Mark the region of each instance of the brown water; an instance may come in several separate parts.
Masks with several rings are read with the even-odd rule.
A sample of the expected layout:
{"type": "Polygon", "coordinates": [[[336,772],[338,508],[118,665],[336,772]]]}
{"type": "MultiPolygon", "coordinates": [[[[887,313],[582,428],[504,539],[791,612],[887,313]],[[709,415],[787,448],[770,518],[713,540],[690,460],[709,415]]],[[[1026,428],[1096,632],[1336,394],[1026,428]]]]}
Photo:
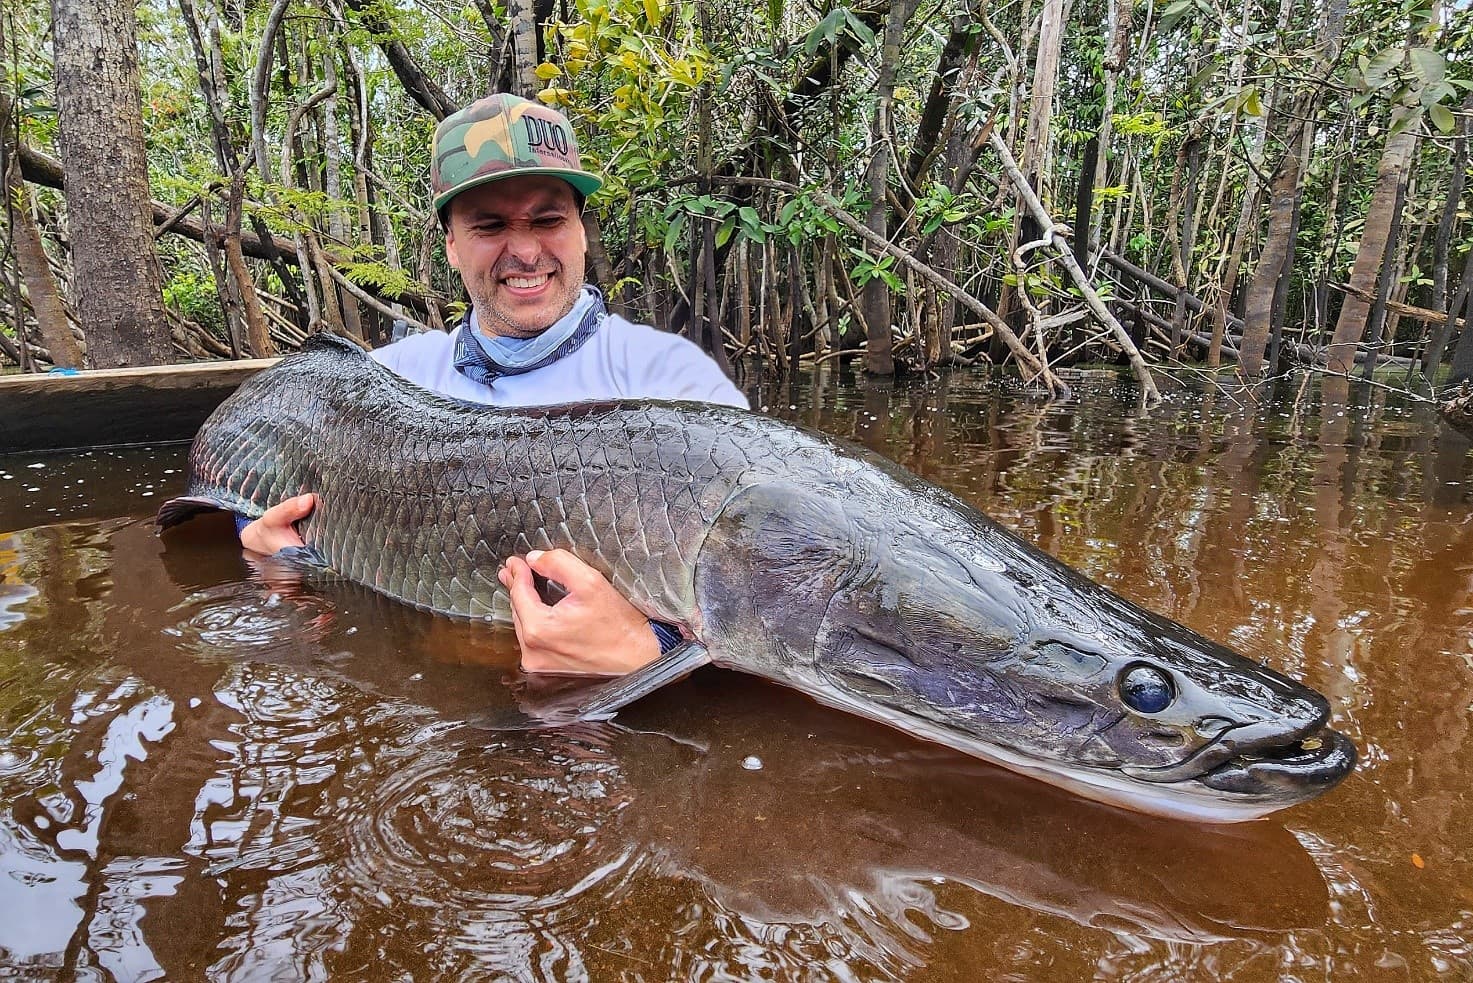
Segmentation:
{"type": "Polygon", "coordinates": [[[614,725],[507,735],[476,726],[519,685],[510,633],[420,615],[348,585],[271,586],[243,563],[226,527],[203,519],[162,544],[145,519],[182,481],[182,448],[1,460],[0,613],[0,975],[45,979],[584,979],[1265,980],[1473,978],[1473,864],[1469,857],[1473,752],[1473,467],[1467,443],[1424,412],[1372,400],[1322,414],[1315,389],[1250,415],[1227,398],[1178,393],[1147,418],[1111,376],[1082,377],[1077,402],[1041,406],[1019,391],[960,376],[920,389],[861,388],[826,377],[758,394],[771,411],[861,441],[974,502],[1023,536],[1129,597],[1304,679],[1327,695],[1364,763],[1336,792],[1273,820],[1236,827],[1202,827],[1138,817],[1090,804],[738,675],[709,669],[628,709],[614,725]]]}

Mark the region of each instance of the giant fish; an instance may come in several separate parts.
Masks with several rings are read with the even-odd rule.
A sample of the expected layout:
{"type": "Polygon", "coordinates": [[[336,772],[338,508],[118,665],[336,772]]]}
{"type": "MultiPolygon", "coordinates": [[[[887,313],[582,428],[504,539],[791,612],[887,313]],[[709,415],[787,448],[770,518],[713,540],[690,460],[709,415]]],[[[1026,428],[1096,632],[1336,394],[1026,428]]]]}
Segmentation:
{"type": "Polygon", "coordinates": [[[455,617],[509,620],[509,600],[496,575],[504,558],[536,549],[566,548],[602,572],[645,616],[679,626],[685,641],[644,668],[592,688],[550,718],[606,719],[621,707],[706,663],[762,676],[834,706],[1098,800],[1137,811],[1206,822],[1250,820],[1324,792],[1354,769],[1354,743],[1330,727],[1326,698],[1294,680],[1131,603],[1024,542],[963,501],[869,451],[755,413],[702,403],[627,400],[503,410],[438,397],[393,374],[349,342],[319,334],[300,351],[248,380],[204,423],[190,451],[188,488],[159,511],[162,529],[206,508],[256,515],[290,496],[314,491],[319,506],[299,527],[312,561],[398,601],[455,617]]]}

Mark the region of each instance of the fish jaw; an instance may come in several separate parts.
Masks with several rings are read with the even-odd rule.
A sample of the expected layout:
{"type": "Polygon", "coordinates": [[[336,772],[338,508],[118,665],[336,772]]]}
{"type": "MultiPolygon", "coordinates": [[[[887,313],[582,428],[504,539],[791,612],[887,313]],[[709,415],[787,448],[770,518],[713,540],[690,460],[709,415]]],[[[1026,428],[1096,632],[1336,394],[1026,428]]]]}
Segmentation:
{"type": "MultiPolygon", "coordinates": [[[[983,643],[997,648],[982,654],[946,654],[941,661],[917,667],[918,649],[887,649],[871,620],[858,646],[848,627],[834,628],[847,614],[842,604],[831,604],[810,655],[794,653],[774,678],[822,703],[957,750],[1097,802],[1141,813],[1201,823],[1238,823],[1257,819],[1322,795],[1350,774],[1357,760],[1352,741],[1328,727],[1329,707],[1321,696],[1244,659],[1240,671],[1262,676],[1274,691],[1288,690],[1292,697],[1276,715],[1221,701],[1202,691],[1183,699],[1190,723],[1183,729],[1195,730],[1231,711],[1238,719],[1206,742],[1164,763],[1133,763],[1105,739],[1131,725],[1149,734],[1160,724],[1111,706],[1098,687],[1062,686],[1056,703],[1043,691],[1028,693],[1028,701],[1009,707],[996,696],[1020,685],[1017,669],[1028,662],[1014,653],[999,654],[1003,636],[995,631],[983,643]],[[1075,698],[1099,700],[1089,719],[1098,723],[1073,730],[1067,721],[1075,698]]],[[[1187,692],[1190,681],[1182,678],[1179,687],[1187,692]]],[[[1134,655],[1114,660],[1130,665],[1134,655]]]]}
{"type": "Polygon", "coordinates": [[[1281,749],[1280,757],[1233,758],[1198,776],[1167,782],[1142,781],[1118,770],[1074,765],[1059,759],[1040,757],[970,735],[919,717],[887,713],[871,699],[857,699],[828,685],[804,686],[791,679],[784,682],[806,692],[817,701],[940,744],[1087,799],[1134,812],[1206,824],[1230,824],[1257,820],[1320,795],[1343,780],[1356,766],[1355,745],[1340,732],[1325,727],[1308,740],[1320,741],[1320,751],[1295,753],[1291,747],[1281,749]]]}

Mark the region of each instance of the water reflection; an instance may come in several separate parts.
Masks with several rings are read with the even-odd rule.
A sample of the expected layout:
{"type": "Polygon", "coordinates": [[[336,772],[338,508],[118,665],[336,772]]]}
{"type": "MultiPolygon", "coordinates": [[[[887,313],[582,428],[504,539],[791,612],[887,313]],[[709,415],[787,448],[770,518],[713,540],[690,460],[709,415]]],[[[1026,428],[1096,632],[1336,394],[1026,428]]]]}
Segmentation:
{"type": "Polygon", "coordinates": [[[936,909],[935,885],[957,882],[994,898],[1086,926],[1165,940],[1204,943],[1243,933],[1308,926],[1324,919],[1325,888],[1308,856],[1284,829],[1267,824],[1225,829],[1201,828],[1140,817],[1092,805],[1010,773],[837,716],[816,714],[802,697],[711,672],[681,691],[657,695],[657,707],[641,708],[688,741],[697,736],[707,751],[631,759],[630,776],[638,782],[657,760],[656,787],[692,789],[672,804],[664,795],[640,795],[638,802],[659,804],[649,838],[669,864],[702,878],[715,897],[749,918],[767,921],[835,922],[858,900],[899,927],[911,909],[939,927],[958,927],[966,917],[936,909]],[[754,856],[752,839],[731,835],[732,828],[760,831],[761,852],[754,856]],[[764,764],[757,772],[742,766],[749,756],[764,764]]]}
{"type": "MultiPolygon", "coordinates": [[[[1473,970],[1466,940],[1470,922],[1468,708],[1473,698],[1473,534],[1467,441],[1419,426],[1414,412],[1379,400],[1320,413],[1315,398],[1248,410],[1224,394],[1175,392],[1157,415],[1140,419],[1127,387],[1080,385],[1080,402],[1052,406],[960,376],[916,388],[855,385],[831,375],[762,395],[782,414],[867,444],[979,504],[1015,530],[1135,599],[1295,673],[1332,695],[1338,720],[1365,751],[1366,766],[1333,795],[1272,823],[1208,830],[1117,813],[837,713],[756,681],[710,669],[631,708],[616,725],[508,735],[475,724],[513,699],[515,651],[508,631],[430,618],[344,583],[287,583],[244,565],[225,528],[198,521],[163,545],[133,517],[34,527],[0,539],[0,585],[17,592],[0,627],[0,925],[0,965],[23,975],[133,979],[378,978],[1120,978],[1457,977],[1473,970]]],[[[136,472],[112,513],[141,518],[135,497],[165,458],[136,472]]],[[[86,473],[57,465],[69,488],[86,473]]]]}

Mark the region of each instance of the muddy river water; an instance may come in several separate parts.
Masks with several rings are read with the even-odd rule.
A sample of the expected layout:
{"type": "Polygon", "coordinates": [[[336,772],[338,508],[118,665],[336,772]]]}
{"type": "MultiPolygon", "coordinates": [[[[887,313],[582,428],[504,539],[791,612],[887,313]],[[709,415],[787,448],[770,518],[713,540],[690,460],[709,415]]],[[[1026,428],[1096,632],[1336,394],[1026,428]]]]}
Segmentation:
{"type": "Polygon", "coordinates": [[[527,733],[487,730],[485,715],[524,688],[510,631],[421,615],[346,584],[290,584],[246,565],[225,524],[201,519],[161,542],[147,520],[183,482],[184,448],[0,457],[0,977],[32,979],[1153,980],[1473,980],[1473,463],[1468,440],[1380,392],[1322,402],[1316,385],[1250,411],[1229,396],[1171,389],[1166,405],[1144,417],[1114,375],[1078,375],[1076,400],[1052,406],[965,372],[928,385],[891,388],[825,375],[753,388],[768,411],[868,445],[979,506],[1023,537],[1132,599],[1304,680],[1330,697],[1336,723],[1361,749],[1362,767],[1332,794],[1259,823],[1215,828],[1134,816],[1069,796],[742,676],[710,668],[631,707],[612,724],[527,733]]]}

